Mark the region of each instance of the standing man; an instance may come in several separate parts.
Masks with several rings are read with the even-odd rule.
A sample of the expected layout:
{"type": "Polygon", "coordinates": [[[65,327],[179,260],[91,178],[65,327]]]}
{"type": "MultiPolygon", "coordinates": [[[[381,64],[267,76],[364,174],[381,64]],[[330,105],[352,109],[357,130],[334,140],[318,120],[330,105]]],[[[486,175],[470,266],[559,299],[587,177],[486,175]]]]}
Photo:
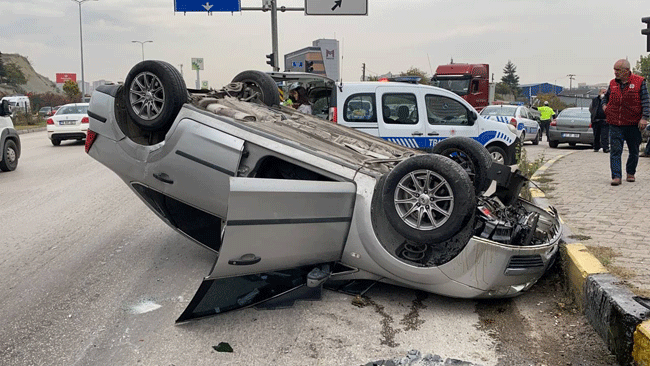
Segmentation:
{"type": "Polygon", "coordinates": [[[624,140],[628,146],[629,154],[626,165],[627,181],[634,182],[639,153],[639,148],[642,138],[641,131],[647,127],[650,116],[650,101],[646,84],[644,78],[631,73],[628,60],[621,59],[616,62],[614,66],[615,79],[611,80],[607,91],[603,99],[603,105],[610,131],[610,143],[611,147],[610,164],[612,180],[611,185],[616,186],[620,185],[622,176],[621,163],[621,157],[624,140]]]}
{"type": "Polygon", "coordinates": [[[549,139],[549,129],[551,120],[555,113],[554,113],[553,109],[548,106],[548,101],[545,101],[543,107],[538,107],[538,111],[540,112],[540,118],[542,134],[545,131],[548,143],[549,139]]]}
{"type": "Polygon", "coordinates": [[[594,136],[594,145],[593,143],[594,152],[598,152],[601,146],[602,146],[604,154],[609,152],[609,129],[606,120],[606,115],[602,108],[603,103],[602,102],[606,92],[606,88],[601,88],[598,95],[593,99],[589,110],[591,114],[591,120],[594,136]]]}

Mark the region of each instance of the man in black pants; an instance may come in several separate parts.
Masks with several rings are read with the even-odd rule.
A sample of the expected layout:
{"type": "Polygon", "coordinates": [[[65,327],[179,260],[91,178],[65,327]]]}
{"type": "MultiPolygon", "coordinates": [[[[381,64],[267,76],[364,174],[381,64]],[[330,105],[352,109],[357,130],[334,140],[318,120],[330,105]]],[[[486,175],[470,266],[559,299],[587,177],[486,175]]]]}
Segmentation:
{"type": "Polygon", "coordinates": [[[607,89],[601,88],[598,96],[593,99],[590,108],[592,128],[593,128],[594,140],[593,146],[594,152],[598,152],[602,145],[603,153],[609,153],[609,128],[606,121],[606,115],[602,108],[602,102],[607,89]]]}

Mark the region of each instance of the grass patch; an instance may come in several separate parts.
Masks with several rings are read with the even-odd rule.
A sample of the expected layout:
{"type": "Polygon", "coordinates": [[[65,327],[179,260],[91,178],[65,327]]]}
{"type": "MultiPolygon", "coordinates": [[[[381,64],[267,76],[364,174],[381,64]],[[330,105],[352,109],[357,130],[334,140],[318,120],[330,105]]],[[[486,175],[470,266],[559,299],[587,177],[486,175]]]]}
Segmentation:
{"type": "Polygon", "coordinates": [[[40,121],[40,122],[30,125],[14,125],[14,128],[17,130],[24,130],[42,127],[45,127],[46,125],[46,121],[40,121]]]}
{"type": "Polygon", "coordinates": [[[546,183],[552,182],[553,180],[554,179],[543,176],[538,176],[540,177],[535,177],[534,182],[543,184],[546,183]]]}
{"type": "MultiPolygon", "coordinates": [[[[527,154],[526,150],[522,148],[519,161],[517,165],[520,173],[530,179],[535,172],[544,164],[545,158],[543,154],[532,162],[528,160],[527,154]]],[[[528,185],[524,185],[518,195],[526,200],[532,201],[532,197],[528,185]]]]}

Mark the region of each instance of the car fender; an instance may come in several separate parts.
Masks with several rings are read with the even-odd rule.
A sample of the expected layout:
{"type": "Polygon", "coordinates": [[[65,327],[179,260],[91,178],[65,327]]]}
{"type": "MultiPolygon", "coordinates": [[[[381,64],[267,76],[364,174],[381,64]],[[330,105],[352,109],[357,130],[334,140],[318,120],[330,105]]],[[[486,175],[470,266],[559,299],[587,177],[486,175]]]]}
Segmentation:
{"type": "Polygon", "coordinates": [[[4,129],[3,129],[0,135],[0,146],[4,148],[5,144],[7,140],[13,140],[16,145],[16,150],[17,158],[20,158],[21,150],[21,144],[19,136],[16,130],[12,128],[6,128],[4,129]]]}

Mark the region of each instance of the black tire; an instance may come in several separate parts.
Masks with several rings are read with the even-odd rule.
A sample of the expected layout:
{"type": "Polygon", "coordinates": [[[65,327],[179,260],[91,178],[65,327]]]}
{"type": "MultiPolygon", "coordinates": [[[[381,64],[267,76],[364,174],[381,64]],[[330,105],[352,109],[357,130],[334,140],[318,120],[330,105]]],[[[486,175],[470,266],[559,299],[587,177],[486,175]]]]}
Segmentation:
{"type": "Polygon", "coordinates": [[[549,143],[549,147],[553,148],[557,148],[559,144],[559,142],[554,140],[550,140],[549,143]]]}
{"type": "Polygon", "coordinates": [[[59,146],[61,144],[61,140],[57,139],[52,139],[51,142],[53,146],[59,146]]]}
{"type": "Polygon", "coordinates": [[[188,92],[184,81],[177,69],[167,62],[154,60],[146,60],[135,65],[126,77],[124,95],[126,109],[130,117],[137,126],[146,131],[159,131],[170,125],[182,106],[188,99],[188,92]]]}
{"type": "Polygon", "coordinates": [[[6,140],[5,144],[2,150],[1,158],[0,163],[0,170],[5,171],[12,171],[16,169],[18,162],[18,152],[17,147],[14,141],[10,140],[6,140]]]}
{"type": "Polygon", "coordinates": [[[487,190],[491,182],[488,178],[488,171],[493,163],[490,154],[484,146],[472,138],[456,136],[444,139],[433,147],[431,151],[433,153],[445,156],[453,160],[465,170],[473,183],[477,195],[487,190]]]}
{"type": "Polygon", "coordinates": [[[430,244],[447,240],[454,236],[466,223],[476,207],[476,199],[473,186],[465,170],[449,158],[440,155],[428,154],[415,156],[401,162],[387,175],[382,191],[381,201],[386,217],[395,230],[407,239],[419,243],[430,244]]]}
{"type": "Polygon", "coordinates": [[[539,143],[541,139],[541,133],[538,129],[538,132],[535,138],[532,142],[533,145],[539,145],[539,143]]]}
{"type": "Polygon", "coordinates": [[[278,88],[274,80],[268,75],[260,71],[248,70],[240,73],[233,78],[231,82],[242,82],[244,85],[244,89],[241,96],[242,99],[249,99],[270,106],[276,106],[280,104],[280,98],[278,88]]]}
{"type": "Polygon", "coordinates": [[[493,145],[494,146],[489,146],[487,149],[490,154],[493,161],[502,164],[507,165],[508,163],[508,157],[505,151],[501,148],[493,145]]]}

